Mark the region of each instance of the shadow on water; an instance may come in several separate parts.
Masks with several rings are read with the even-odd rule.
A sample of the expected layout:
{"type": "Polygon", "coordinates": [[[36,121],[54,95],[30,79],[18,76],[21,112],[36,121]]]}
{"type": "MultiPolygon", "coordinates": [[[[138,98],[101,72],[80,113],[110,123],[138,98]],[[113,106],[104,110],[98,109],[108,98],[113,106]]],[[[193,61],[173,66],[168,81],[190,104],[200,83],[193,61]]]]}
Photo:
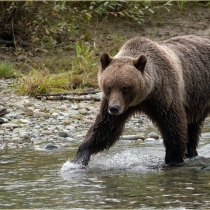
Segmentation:
{"type": "Polygon", "coordinates": [[[161,140],[151,140],[140,143],[134,143],[130,141],[120,141],[108,151],[96,155],[92,157],[88,167],[82,169],[69,161],[68,158],[73,159],[78,147],[79,142],[73,143],[73,142],[64,147],[60,146],[58,150],[49,151],[44,149],[44,146],[40,148],[33,147],[29,148],[20,148],[4,150],[0,151],[1,156],[0,163],[0,208],[92,208],[157,208],[210,208],[210,158],[209,148],[210,134],[208,128],[202,135],[198,152],[199,156],[193,159],[187,159],[185,165],[181,167],[173,168],[165,167],[164,162],[164,158],[165,152],[161,140]]]}

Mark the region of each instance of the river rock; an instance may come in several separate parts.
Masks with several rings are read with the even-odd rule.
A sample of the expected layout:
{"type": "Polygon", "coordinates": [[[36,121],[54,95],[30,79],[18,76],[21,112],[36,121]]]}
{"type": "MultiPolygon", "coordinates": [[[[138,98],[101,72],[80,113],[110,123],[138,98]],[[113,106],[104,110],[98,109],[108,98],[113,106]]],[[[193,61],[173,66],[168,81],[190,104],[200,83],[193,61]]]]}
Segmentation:
{"type": "Polygon", "coordinates": [[[46,113],[37,111],[33,113],[33,117],[38,118],[43,118],[48,119],[52,116],[48,113],[46,113]]]}
{"type": "Polygon", "coordinates": [[[2,117],[1,119],[5,122],[3,123],[7,123],[9,120],[5,118],[2,117]]]}
{"type": "Polygon", "coordinates": [[[69,113],[67,112],[59,112],[59,114],[65,117],[69,117],[69,113]]]}
{"type": "Polygon", "coordinates": [[[48,144],[45,148],[45,149],[50,150],[54,150],[58,149],[58,147],[54,145],[50,144],[48,144]]]}
{"type": "Polygon", "coordinates": [[[52,132],[48,130],[42,130],[42,134],[46,135],[50,135],[52,132]]]}
{"type": "Polygon", "coordinates": [[[87,110],[83,108],[84,109],[79,109],[79,113],[83,115],[86,115],[87,114],[87,110]]]}
{"type": "Polygon", "coordinates": [[[20,137],[14,137],[10,140],[14,143],[20,143],[22,141],[20,137]]]}
{"type": "Polygon", "coordinates": [[[61,131],[57,134],[61,137],[65,137],[63,138],[68,137],[69,137],[69,134],[66,132],[61,131]]]}
{"type": "Polygon", "coordinates": [[[85,102],[80,102],[78,105],[78,106],[80,109],[87,108],[88,105],[89,107],[89,104],[85,102]]]}
{"type": "Polygon", "coordinates": [[[63,116],[58,116],[57,119],[61,121],[66,118],[63,116]]]}
{"type": "Polygon", "coordinates": [[[210,166],[206,167],[204,167],[203,170],[206,171],[210,171],[210,166]]]}
{"type": "Polygon", "coordinates": [[[101,94],[94,94],[94,96],[93,94],[91,98],[94,100],[99,101],[101,98],[101,94]]]}
{"type": "Polygon", "coordinates": [[[30,139],[30,137],[29,133],[24,132],[20,132],[22,133],[19,133],[20,138],[26,139],[30,139]]]}
{"type": "Polygon", "coordinates": [[[8,112],[5,106],[1,105],[0,106],[0,116],[2,116],[8,113],[8,112]]]}
{"type": "Polygon", "coordinates": [[[19,113],[10,113],[5,115],[4,114],[4,118],[9,119],[7,120],[16,119],[20,119],[21,117],[19,113]]]}
{"type": "Polygon", "coordinates": [[[2,128],[8,128],[12,129],[17,128],[22,126],[17,124],[11,123],[4,123],[6,124],[2,124],[2,128]]]}
{"type": "Polygon", "coordinates": [[[20,119],[20,122],[24,124],[30,124],[32,122],[26,119],[20,119]]]}
{"type": "Polygon", "coordinates": [[[71,109],[76,110],[78,110],[78,105],[77,104],[73,104],[71,107],[71,109]]]}
{"type": "Polygon", "coordinates": [[[62,105],[57,109],[65,111],[66,110],[69,108],[65,105],[62,105]]]}
{"type": "Polygon", "coordinates": [[[67,131],[68,130],[72,130],[71,131],[75,130],[75,126],[69,125],[70,126],[66,126],[67,131]]]}
{"type": "Polygon", "coordinates": [[[55,112],[53,112],[52,115],[53,118],[56,119],[58,118],[59,114],[55,112]]]}
{"type": "Polygon", "coordinates": [[[15,106],[13,107],[20,109],[24,109],[25,108],[23,104],[24,103],[18,102],[12,105],[15,106]]]}
{"type": "Polygon", "coordinates": [[[145,136],[143,135],[124,135],[119,139],[124,140],[132,140],[145,139],[145,136]]]}
{"type": "Polygon", "coordinates": [[[66,137],[65,140],[68,141],[73,141],[76,140],[70,137],[66,137]]]}
{"type": "Polygon", "coordinates": [[[69,120],[65,120],[60,124],[62,124],[66,126],[71,124],[71,121],[69,120]]]}
{"type": "Polygon", "coordinates": [[[159,140],[159,135],[154,132],[150,133],[147,135],[147,138],[152,138],[157,140],[158,138],[159,140]]]}

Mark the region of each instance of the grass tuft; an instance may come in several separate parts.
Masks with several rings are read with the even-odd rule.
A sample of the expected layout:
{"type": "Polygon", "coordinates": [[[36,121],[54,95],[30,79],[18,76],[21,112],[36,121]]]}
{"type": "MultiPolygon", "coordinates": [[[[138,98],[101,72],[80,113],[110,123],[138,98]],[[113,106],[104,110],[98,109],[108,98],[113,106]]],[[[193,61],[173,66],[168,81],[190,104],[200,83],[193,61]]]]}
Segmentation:
{"type": "Polygon", "coordinates": [[[96,60],[98,60],[94,54],[89,44],[81,42],[81,43],[77,42],[75,46],[75,56],[69,57],[59,59],[54,57],[50,59],[43,60],[37,63],[33,62],[24,66],[26,74],[19,79],[19,84],[17,87],[19,94],[34,96],[40,94],[45,94],[55,92],[66,92],[73,89],[89,87],[94,87],[94,88],[98,86],[97,77],[97,64],[96,60]],[[53,64],[56,62],[56,65],[53,64]]]}
{"type": "Polygon", "coordinates": [[[17,77],[18,73],[14,68],[13,65],[9,64],[5,62],[1,62],[0,65],[0,78],[4,78],[6,79],[13,78],[17,77]]]}
{"type": "Polygon", "coordinates": [[[34,96],[38,94],[44,94],[54,92],[62,92],[69,89],[69,84],[68,73],[64,73],[53,75],[51,75],[51,74],[48,69],[47,69],[40,71],[33,69],[32,69],[28,75],[23,76],[20,80],[20,84],[18,87],[18,93],[25,95],[27,95],[34,96]]]}

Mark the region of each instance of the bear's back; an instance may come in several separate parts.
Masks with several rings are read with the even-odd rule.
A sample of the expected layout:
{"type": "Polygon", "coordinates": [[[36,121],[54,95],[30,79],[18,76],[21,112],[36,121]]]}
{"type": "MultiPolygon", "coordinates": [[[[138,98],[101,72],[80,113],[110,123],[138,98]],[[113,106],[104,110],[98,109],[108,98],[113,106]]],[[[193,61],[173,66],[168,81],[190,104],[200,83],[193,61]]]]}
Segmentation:
{"type": "Polygon", "coordinates": [[[155,81],[166,80],[163,82],[170,81],[170,88],[175,87],[177,82],[181,92],[184,104],[188,106],[193,106],[198,108],[201,101],[206,104],[210,104],[210,41],[209,39],[191,35],[187,36],[181,36],[172,38],[165,41],[157,42],[157,43],[153,41],[143,37],[138,37],[127,41],[122,47],[119,52],[115,57],[126,56],[137,57],[143,54],[147,57],[147,63],[145,71],[153,78],[155,77],[155,81]]]}

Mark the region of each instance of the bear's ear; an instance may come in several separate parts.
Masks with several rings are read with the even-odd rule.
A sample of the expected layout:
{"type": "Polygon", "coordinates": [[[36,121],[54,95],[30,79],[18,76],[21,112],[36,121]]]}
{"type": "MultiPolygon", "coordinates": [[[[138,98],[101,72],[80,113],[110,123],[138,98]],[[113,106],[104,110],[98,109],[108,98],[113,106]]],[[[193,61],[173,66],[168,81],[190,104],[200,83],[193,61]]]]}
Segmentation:
{"type": "Polygon", "coordinates": [[[133,63],[136,68],[140,71],[143,72],[145,68],[147,61],[147,59],[145,55],[140,55],[139,58],[134,59],[133,63]]]}
{"type": "Polygon", "coordinates": [[[100,57],[101,67],[102,65],[102,71],[109,65],[112,60],[112,57],[107,53],[102,53],[100,57]]]}

